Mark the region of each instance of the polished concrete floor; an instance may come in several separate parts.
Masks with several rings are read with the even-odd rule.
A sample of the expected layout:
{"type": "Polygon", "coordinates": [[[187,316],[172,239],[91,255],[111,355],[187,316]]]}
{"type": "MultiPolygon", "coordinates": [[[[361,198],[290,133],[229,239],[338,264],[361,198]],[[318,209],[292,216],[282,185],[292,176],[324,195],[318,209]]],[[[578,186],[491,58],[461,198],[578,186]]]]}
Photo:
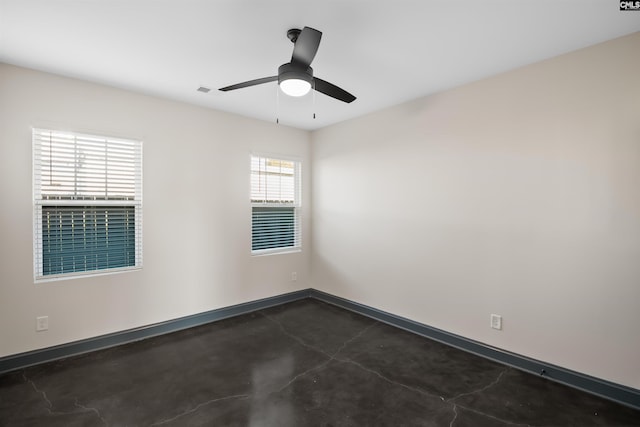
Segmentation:
{"type": "Polygon", "coordinates": [[[34,367],[0,376],[0,426],[7,426],[317,426],[581,426],[640,426],[640,412],[610,402],[466,353],[315,300],[303,300],[192,329],[34,367]]]}

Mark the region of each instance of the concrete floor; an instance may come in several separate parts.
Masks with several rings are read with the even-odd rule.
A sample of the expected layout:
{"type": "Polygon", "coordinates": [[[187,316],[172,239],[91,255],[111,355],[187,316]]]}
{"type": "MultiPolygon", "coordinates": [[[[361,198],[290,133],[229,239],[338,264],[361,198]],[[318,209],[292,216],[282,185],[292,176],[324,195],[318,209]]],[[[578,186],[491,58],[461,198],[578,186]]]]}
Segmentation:
{"type": "Polygon", "coordinates": [[[317,426],[573,426],[640,426],[640,412],[610,402],[504,366],[315,300],[303,300],[210,324],[130,344],[25,369],[0,376],[0,426],[7,426],[317,426]]]}

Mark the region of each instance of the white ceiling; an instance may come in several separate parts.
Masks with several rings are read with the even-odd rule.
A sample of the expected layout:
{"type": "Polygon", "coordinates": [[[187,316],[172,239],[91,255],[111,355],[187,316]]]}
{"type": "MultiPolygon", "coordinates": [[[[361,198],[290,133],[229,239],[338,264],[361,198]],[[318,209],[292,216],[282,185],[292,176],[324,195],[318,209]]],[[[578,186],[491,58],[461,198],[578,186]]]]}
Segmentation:
{"type": "Polygon", "coordinates": [[[640,30],[640,12],[620,11],[618,0],[166,0],[0,0],[0,61],[177,100],[274,122],[278,116],[281,124],[306,129],[315,129],[413,99],[640,30]],[[286,37],[287,29],[309,26],[324,32],[313,66],[315,75],[346,89],[359,99],[348,105],[321,94],[295,99],[278,93],[276,82],[224,93],[216,88],[256,78],[276,75],[278,66],[290,60],[293,45],[286,37]],[[200,85],[213,88],[208,94],[195,91],[200,85]]]}

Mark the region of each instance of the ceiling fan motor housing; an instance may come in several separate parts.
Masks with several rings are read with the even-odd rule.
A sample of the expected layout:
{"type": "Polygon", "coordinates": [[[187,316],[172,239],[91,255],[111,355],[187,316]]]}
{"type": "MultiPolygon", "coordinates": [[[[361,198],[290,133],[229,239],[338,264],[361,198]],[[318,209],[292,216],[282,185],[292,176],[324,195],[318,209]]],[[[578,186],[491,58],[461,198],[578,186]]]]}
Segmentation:
{"type": "Polygon", "coordinates": [[[293,79],[297,79],[307,81],[313,88],[313,69],[310,67],[302,67],[293,63],[287,63],[280,66],[278,70],[278,84],[279,84],[286,80],[293,79]]]}

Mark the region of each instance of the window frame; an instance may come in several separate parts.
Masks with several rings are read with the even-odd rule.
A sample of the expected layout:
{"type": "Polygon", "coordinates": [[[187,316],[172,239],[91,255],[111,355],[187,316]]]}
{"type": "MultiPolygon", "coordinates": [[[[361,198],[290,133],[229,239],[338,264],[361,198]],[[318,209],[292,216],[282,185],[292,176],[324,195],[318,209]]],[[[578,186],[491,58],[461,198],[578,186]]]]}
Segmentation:
{"type": "Polygon", "coordinates": [[[258,152],[251,152],[249,159],[249,200],[251,207],[251,256],[262,256],[282,254],[297,253],[302,251],[302,173],[303,161],[298,157],[272,153],[258,152]],[[294,166],[294,202],[288,203],[271,203],[264,201],[254,201],[252,198],[252,177],[253,173],[252,164],[254,158],[261,158],[282,161],[292,162],[294,166]],[[267,208],[288,207],[293,208],[294,226],[295,227],[293,235],[295,245],[253,250],[254,239],[253,229],[254,223],[253,216],[254,212],[254,208],[267,208]]]}
{"type": "MultiPolygon", "coordinates": [[[[45,128],[33,128],[32,130],[32,158],[33,246],[33,265],[34,283],[38,283],[114,274],[143,269],[142,212],[143,141],[136,139],[45,128]],[[92,209],[104,207],[107,211],[110,206],[115,211],[124,207],[132,207],[134,211],[134,255],[135,259],[133,265],[99,268],[59,273],[44,274],[44,267],[43,244],[44,240],[43,219],[43,207],[75,208],[79,209],[86,208],[92,209]],[[106,151],[109,143],[113,145],[125,143],[132,146],[134,175],[129,183],[134,189],[134,196],[127,198],[110,198],[106,189],[109,185],[106,177],[105,198],[80,196],[76,193],[58,197],[50,197],[42,187],[43,169],[42,157],[43,153],[43,144],[36,139],[47,133],[52,136],[57,134],[73,140],[74,147],[83,142],[91,140],[104,141],[106,151]]],[[[105,160],[105,177],[109,175],[108,170],[108,160],[105,160]]],[[[74,174],[78,174],[79,168],[73,166],[74,174]]]]}

